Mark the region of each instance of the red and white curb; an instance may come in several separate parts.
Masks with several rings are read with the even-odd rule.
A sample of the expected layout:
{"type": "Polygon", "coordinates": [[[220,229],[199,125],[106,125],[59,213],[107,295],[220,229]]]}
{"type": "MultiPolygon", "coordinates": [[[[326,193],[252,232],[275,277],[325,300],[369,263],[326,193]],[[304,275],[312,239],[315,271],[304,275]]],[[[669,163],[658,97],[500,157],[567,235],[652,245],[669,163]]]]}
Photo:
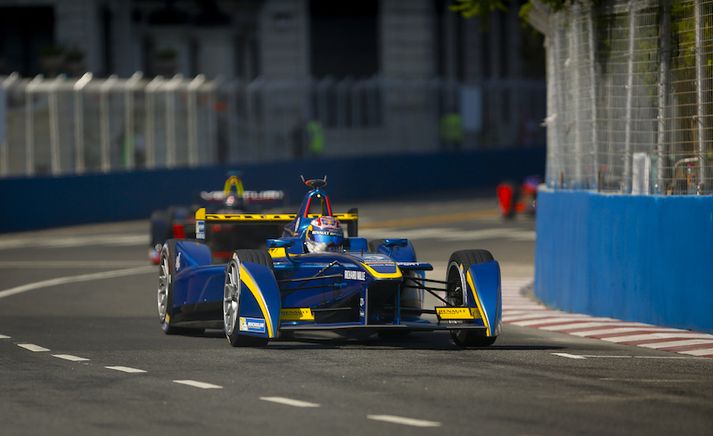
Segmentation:
{"type": "Polygon", "coordinates": [[[550,309],[521,294],[521,288],[531,285],[532,279],[512,279],[503,281],[503,323],[540,329],[611,342],[679,353],[694,356],[713,358],[713,335],[672,328],[658,327],[653,325],[635,322],[628,322],[610,318],[589,316],[589,315],[564,312],[550,309]]]}

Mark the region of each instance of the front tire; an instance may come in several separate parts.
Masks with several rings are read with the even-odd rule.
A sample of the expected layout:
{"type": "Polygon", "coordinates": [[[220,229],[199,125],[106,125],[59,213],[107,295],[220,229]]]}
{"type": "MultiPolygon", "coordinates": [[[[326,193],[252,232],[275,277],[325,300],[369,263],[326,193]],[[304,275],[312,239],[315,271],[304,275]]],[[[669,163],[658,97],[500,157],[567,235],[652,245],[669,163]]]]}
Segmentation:
{"type": "MultiPolygon", "coordinates": [[[[448,283],[446,297],[450,305],[459,306],[465,306],[465,293],[470,291],[470,286],[465,279],[465,273],[469,270],[471,265],[490,262],[495,259],[490,252],[486,250],[477,249],[475,250],[462,250],[454,252],[449,259],[446,279],[448,283]]],[[[470,330],[451,330],[451,338],[455,344],[462,347],[480,347],[489,346],[495,343],[497,336],[486,336],[483,332],[470,330]]]]}
{"type": "Polygon", "coordinates": [[[239,329],[240,297],[242,290],[242,284],[240,278],[240,269],[241,261],[245,261],[260,264],[272,269],[273,267],[272,259],[266,250],[236,250],[227,268],[226,273],[224,289],[223,316],[226,338],[232,347],[242,347],[246,346],[257,347],[262,347],[266,346],[268,342],[268,338],[259,337],[241,334],[239,329]]]}
{"type": "Polygon", "coordinates": [[[201,329],[176,327],[172,325],[174,312],[173,311],[173,276],[175,272],[176,254],[176,240],[168,240],[163,246],[161,251],[159,263],[159,280],[157,294],[157,301],[159,320],[163,332],[168,335],[181,334],[197,335],[203,333],[204,329],[201,329]]]}

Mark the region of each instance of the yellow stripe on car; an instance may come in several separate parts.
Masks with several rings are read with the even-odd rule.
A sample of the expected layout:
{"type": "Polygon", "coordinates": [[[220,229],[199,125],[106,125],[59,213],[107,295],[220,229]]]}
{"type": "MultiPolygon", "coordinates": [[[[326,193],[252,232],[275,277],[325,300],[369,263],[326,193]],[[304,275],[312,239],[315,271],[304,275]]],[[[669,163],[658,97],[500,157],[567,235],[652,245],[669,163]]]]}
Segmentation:
{"type": "MultiPolygon", "coordinates": [[[[470,287],[473,296],[476,302],[477,309],[481,317],[486,328],[486,332],[487,336],[491,336],[491,330],[489,321],[487,317],[487,314],[484,310],[478,295],[470,270],[467,270],[467,281],[470,287]]],[[[461,270],[464,268],[460,265],[461,270]]]]}
{"type": "Polygon", "coordinates": [[[257,284],[252,276],[246,268],[241,263],[240,268],[240,279],[247,287],[257,301],[267,325],[268,335],[269,338],[273,338],[274,334],[270,314],[263,296],[257,284]]]}
{"type": "MultiPolygon", "coordinates": [[[[253,221],[268,222],[281,222],[288,223],[298,217],[296,214],[232,214],[206,213],[205,208],[201,208],[196,211],[196,220],[236,222],[253,221]]],[[[332,216],[342,221],[358,221],[358,214],[352,213],[339,213],[332,216]]],[[[307,218],[317,218],[323,216],[319,214],[310,214],[307,218]]]]}
{"type": "Polygon", "coordinates": [[[381,273],[375,270],[367,264],[362,263],[362,265],[374,278],[379,279],[400,279],[403,277],[401,272],[399,268],[394,263],[395,272],[391,273],[381,273]]]}
{"type": "Polygon", "coordinates": [[[268,249],[268,252],[272,258],[282,258],[287,257],[286,249],[283,247],[278,247],[276,248],[272,248],[268,249]]]}

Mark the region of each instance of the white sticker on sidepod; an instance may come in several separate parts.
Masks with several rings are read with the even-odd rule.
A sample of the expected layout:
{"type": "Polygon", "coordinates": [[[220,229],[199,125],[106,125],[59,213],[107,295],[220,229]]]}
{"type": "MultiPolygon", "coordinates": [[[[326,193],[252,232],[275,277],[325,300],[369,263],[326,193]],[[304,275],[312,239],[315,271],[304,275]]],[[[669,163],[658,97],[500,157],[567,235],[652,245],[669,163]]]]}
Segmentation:
{"type": "Polygon", "coordinates": [[[345,270],[344,273],[344,278],[348,280],[355,280],[364,281],[365,279],[365,272],[363,271],[349,270],[345,270]]]}
{"type": "Polygon", "coordinates": [[[181,253],[179,252],[176,258],[175,265],[175,270],[177,271],[180,269],[181,265],[181,253]]]}

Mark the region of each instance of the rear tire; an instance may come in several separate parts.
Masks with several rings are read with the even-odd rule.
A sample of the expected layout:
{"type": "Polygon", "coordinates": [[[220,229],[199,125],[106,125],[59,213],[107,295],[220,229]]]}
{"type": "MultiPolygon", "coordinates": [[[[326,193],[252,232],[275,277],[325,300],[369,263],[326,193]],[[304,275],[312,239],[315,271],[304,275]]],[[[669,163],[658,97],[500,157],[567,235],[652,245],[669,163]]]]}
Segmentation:
{"type": "Polygon", "coordinates": [[[273,268],[272,258],[266,250],[236,250],[232,259],[228,265],[225,278],[223,310],[224,330],[229,343],[234,347],[266,347],[269,338],[257,337],[239,333],[239,323],[240,295],[242,291],[242,285],[240,279],[240,266],[241,262],[248,262],[263,265],[272,270],[273,268]]]}
{"type": "MultiPolygon", "coordinates": [[[[463,292],[469,292],[470,287],[466,281],[460,269],[461,265],[464,271],[468,271],[471,265],[490,262],[495,259],[488,250],[474,249],[476,250],[462,250],[454,252],[449,259],[446,279],[448,283],[446,297],[450,304],[457,306],[463,306],[465,302],[463,292]]],[[[489,346],[495,343],[497,336],[487,336],[482,332],[470,330],[451,330],[451,338],[455,344],[462,347],[480,347],[489,346]]]]}

